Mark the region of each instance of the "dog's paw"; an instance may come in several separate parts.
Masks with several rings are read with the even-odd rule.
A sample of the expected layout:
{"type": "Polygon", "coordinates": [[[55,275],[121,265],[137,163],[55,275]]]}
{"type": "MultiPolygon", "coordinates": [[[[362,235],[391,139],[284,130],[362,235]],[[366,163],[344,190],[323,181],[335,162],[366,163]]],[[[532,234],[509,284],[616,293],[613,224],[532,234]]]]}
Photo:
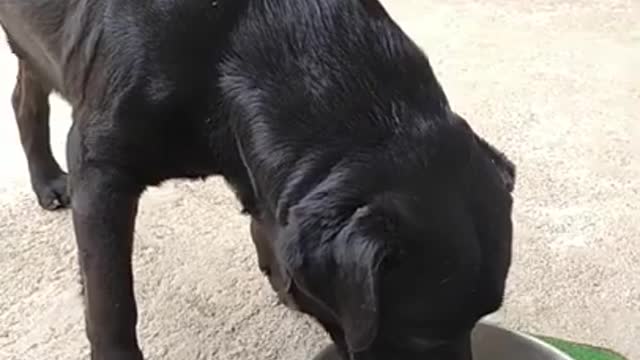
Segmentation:
{"type": "Polygon", "coordinates": [[[44,209],[50,211],[67,208],[70,206],[70,198],[67,191],[67,174],[61,173],[60,175],[51,179],[44,181],[38,181],[34,182],[33,187],[38,200],[39,205],[44,209]]]}

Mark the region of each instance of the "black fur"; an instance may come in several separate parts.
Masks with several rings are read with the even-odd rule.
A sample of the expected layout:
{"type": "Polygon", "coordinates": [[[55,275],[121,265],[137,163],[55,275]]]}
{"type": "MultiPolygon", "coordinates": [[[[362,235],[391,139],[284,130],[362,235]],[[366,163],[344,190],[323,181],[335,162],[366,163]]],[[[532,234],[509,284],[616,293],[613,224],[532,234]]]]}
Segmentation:
{"type": "Polygon", "coordinates": [[[511,195],[516,171],[507,158],[473,132],[464,120],[452,111],[426,57],[375,0],[148,0],[46,0],[0,2],[0,20],[20,61],[20,76],[13,101],[36,195],[44,208],[64,207],[71,200],[78,250],[85,285],[87,331],[94,359],[142,359],[136,335],[137,314],[131,274],[131,253],[138,198],[145,188],[171,178],[195,178],[221,174],[228,182],[255,223],[252,232],[263,268],[276,290],[295,307],[319,320],[335,342],[335,355],[347,359],[470,359],[469,332],[479,317],[500,307],[510,260],[511,226],[511,195]],[[57,90],[72,105],[74,122],[68,138],[69,195],[60,184],[67,180],[49,150],[47,94],[57,90]]]}

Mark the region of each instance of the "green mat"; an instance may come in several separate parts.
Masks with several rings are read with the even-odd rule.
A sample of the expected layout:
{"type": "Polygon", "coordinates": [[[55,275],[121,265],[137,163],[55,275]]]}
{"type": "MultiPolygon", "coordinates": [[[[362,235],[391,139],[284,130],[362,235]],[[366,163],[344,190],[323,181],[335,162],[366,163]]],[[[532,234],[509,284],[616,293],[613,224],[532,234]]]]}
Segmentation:
{"type": "Polygon", "coordinates": [[[539,339],[546,342],[572,357],[574,360],[627,360],[622,356],[612,351],[592,346],[575,343],[550,337],[540,336],[535,336],[539,339]]]}

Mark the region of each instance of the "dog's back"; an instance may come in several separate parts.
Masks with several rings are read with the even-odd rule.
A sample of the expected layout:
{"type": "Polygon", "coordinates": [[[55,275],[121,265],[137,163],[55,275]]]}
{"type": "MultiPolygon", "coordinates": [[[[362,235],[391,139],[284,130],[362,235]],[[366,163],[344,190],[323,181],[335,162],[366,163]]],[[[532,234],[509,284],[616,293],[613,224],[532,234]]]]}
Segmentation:
{"type": "Polygon", "coordinates": [[[75,107],[82,101],[96,101],[96,106],[106,105],[97,100],[113,101],[120,94],[114,93],[135,87],[143,91],[142,95],[152,101],[161,102],[174,95],[180,84],[185,84],[184,88],[192,89],[202,85],[205,80],[201,71],[209,67],[216,49],[214,35],[219,32],[217,26],[221,23],[217,17],[217,8],[208,1],[137,1],[115,0],[108,1],[90,0],[43,0],[39,1],[0,1],[0,23],[7,34],[12,50],[37,70],[40,76],[48,81],[50,87],[57,91],[75,107]]]}
{"type": "MultiPolygon", "coordinates": [[[[423,134],[428,129],[447,122],[449,110],[448,101],[424,54],[374,1],[352,0],[272,1],[256,0],[250,2],[245,14],[230,36],[231,47],[220,68],[222,90],[232,113],[241,115],[245,120],[234,122],[238,135],[245,140],[251,169],[264,178],[255,180],[270,183],[274,179],[283,179],[304,154],[312,158],[317,149],[329,163],[333,155],[374,148],[387,143],[395,137],[405,143],[411,139],[401,134],[423,134]]],[[[324,162],[316,159],[315,164],[324,162]]]]}
{"type": "Polygon", "coordinates": [[[242,8],[242,2],[229,1],[219,5],[215,2],[195,0],[152,0],[140,1],[118,0],[42,0],[0,2],[0,21],[14,50],[30,72],[34,72],[47,90],[57,91],[74,108],[74,123],[82,122],[84,127],[94,127],[89,122],[117,122],[117,125],[102,125],[119,129],[119,134],[130,139],[144,138],[144,142],[135,140],[135,151],[129,148],[115,156],[113,148],[96,151],[102,157],[127,158],[128,167],[134,168],[143,182],[153,184],[175,177],[200,177],[221,172],[220,160],[209,147],[209,135],[218,124],[204,121],[215,116],[216,98],[215,69],[228,29],[237,18],[237,11],[242,8]]]}
{"type": "Polygon", "coordinates": [[[70,91],[65,90],[65,79],[72,73],[76,74],[84,71],[78,65],[76,58],[80,58],[88,54],[95,42],[105,5],[97,1],[49,0],[42,1],[7,1],[0,3],[0,22],[7,35],[11,49],[20,58],[26,61],[37,70],[40,78],[47,81],[50,87],[67,96],[72,95],[70,91]]]}

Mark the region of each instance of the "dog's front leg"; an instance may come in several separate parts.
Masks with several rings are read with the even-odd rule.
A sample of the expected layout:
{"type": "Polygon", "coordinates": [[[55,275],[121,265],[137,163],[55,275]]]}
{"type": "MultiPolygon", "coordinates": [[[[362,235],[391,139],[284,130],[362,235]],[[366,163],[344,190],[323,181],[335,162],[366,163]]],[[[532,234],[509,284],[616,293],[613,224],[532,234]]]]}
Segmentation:
{"type": "Polygon", "coordinates": [[[103,163],[93,164],[87,160],[83,151],[85,144],[77,129],[73,129],[69,137],[68,146],[73,221],[84,288],[86,332],[91,346],[91,360],[141,360],[143,357],[138,345],[136,333],[137,312],[134,294],[132,271],[132,250],[134,227],[141,187],[121,170],[103,163]]]}

